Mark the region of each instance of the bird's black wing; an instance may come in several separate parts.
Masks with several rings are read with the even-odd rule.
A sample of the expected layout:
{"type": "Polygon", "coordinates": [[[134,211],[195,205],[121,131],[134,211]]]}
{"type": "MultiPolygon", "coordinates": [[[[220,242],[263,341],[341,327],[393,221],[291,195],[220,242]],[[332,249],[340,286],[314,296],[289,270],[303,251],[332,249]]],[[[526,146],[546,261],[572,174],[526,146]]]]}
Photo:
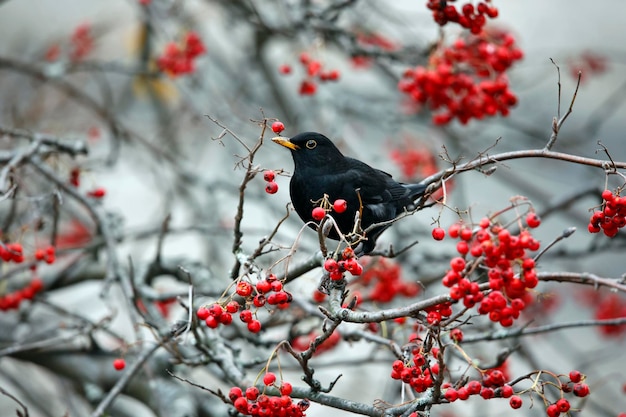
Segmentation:
{"type": "Polygon", "coordinates": [[[355,193],[357,189],[364,208],[372,218],[373,223],[385,221],[389,220],[395,217],[403,207],[409,204],[410,190],[403,184],[396,182],[391,175],[381,170],[375,169],[360,161],[350,158],[346,158],[348,164],[348,169],[339,176],[344,186],[344,194],[355,193]]]}

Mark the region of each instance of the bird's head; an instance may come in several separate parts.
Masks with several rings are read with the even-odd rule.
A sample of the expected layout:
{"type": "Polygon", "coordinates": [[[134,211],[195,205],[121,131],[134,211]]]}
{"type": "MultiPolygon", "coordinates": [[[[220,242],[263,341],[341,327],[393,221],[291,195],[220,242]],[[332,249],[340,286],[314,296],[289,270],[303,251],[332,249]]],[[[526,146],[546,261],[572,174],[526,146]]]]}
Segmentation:
{"type": "Polygon", "coordinates": [[[287,148],[291,151],[296,169],[299,167],[338,167],[344,164],[345,158],[336,146],[325,136],[319,133],[311,132],[303,132],[289,139],[282,137],[276,137],[271,140],[276,143],[287,148]]]}

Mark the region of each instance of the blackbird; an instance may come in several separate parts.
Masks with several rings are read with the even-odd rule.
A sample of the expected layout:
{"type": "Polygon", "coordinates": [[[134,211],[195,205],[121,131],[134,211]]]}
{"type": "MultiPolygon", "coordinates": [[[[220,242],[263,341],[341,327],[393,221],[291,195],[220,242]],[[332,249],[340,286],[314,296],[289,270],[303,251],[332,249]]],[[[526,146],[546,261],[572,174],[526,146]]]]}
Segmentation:
{"type": "MultiPolygon", "coordinates": [[[[289,149],[293,158],[295,167],[290,183],[290,193],[292,204],[301,219],[315,229],[317,223],[313,221],[312,212],[313,208],[319,205],[320,200],[326,195],[331,203],[338,199],[344,199],[347,203],[347,208],[342,214],[332,210],[328,213],[333,217],[342,234],[353,232],[356,213],[361,209],[361,229],[365,230],[372,225],[392,220],[407,209],[411,209],[414,202],[424,194],[426,186],[419,184],[407,184],[396,182],[390,174],[371,167],[363,162],[343,155],[337,147],[323,134],[312,132],[303,132],[289,139],[282,137],[274,137],[273,141],[289,149]]],[[[358,251],[366,254],[374,249],[378,237],[391,224],[377,226],[368,232],[361,248],[357,246],[358,251]]],[[[333,227],[327,237],[338,240],[339,236],[333,227]]]]}

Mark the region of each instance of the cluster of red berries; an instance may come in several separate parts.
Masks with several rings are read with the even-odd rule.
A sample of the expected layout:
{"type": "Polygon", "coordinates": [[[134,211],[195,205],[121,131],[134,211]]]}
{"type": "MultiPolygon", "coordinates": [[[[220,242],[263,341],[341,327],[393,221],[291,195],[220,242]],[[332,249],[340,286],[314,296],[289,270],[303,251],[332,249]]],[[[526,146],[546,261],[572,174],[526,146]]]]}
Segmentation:
{"type": "MultiPolygon", "coordinates": [[[[585,397],[590,394],[588,385],[583,382],[585,377],[578,370],[573,370],[568,374],[569,380],[567,383],[561,383],[561,390],[563,394],[572,393],[577,397],[585,397]]],[[[548,405],[546,409],[546,413],[548,417],[557,417],[570,411],[570,403],[567,399],[562,397],[555,402],[548,405]]]]}
{"type": "MultiPolygon", "coordinates": [[[[93,36],[91,24],[87,23],[83,23],[76,27],[70,38],[69,51],[69,59],[74,62],[84,59],[94,48],[95,41],[93,36]]],[[[59,43],[54,43],[48,47],[45,53],[45,60],[49,62],[57,61],[61,57],[62,48],[59,43]]]]}
{"type": "MultiPolygon", "coordinates": [[[[0,260],[7,262],[22,263],[25,259],[23,251],[23,246],[17,242],[4,244],[0,241],[0,260]]],[[[54,263],[56,259],[56,249],[52,246],[46,246],[48,247],[36,249],[34,255],[34,259],[37,261],[43,261],[48,264],[54,263]]]]}
{"type": "MultiPolygon", "coordinates": [[[[521,406],[521,399],[518,397],[513,395],[514,391],[512,387],[503,383],[496,387],[483,384],[477,380],[471,380],[464,386],[457,388],[453,388],[449,383],[445,384],[447,388],[443,396],[450,402],[453,402],[457,400],[465,401],[472,395],[480,395],[483,399],[500,398],[511,398],[513,402],[516,406],[519,400],[519,406],[521,406]]],[[[512,407],[516,409],[520,407],[512,407]]]]}
{"type": "Polygon", "coordinates": [[[448,302],[445,302],[426,308],[425,311],[427,313],[426,318],[427,323],[431,325],[437,325],[445,318],[449,318],[452,314],[452,303],[448,302]]]}
{"type": "Polygon", "coordinates": [[[70,57],[72,61],[77,61],[84,58],[93,50],[94,44],[94,39],[91,30],[91,26],[88,22],[77,26],[71,37],[71,43],[72,47],[70,57]]]}
{"type": "Polygon", "coordinates": [[[35,295],[43,290],[43,281],[39,278],[34,278],[30,281],[29,285],[19,290],[0,296],[0,311],[5,311],[14,309],[18,309],[22,301],[34,299],[35,295]]]}
{"type": "Polygon", "coordinates": [[[608,61],[607,57],[596,52],[587,50],[582,52],[580,55],[570,59],[568,59],[568,63],[569,73],[572,78],[578,79],[580,72],[580,77],[581,83],[586,81],[590,75],[597,75],[606,72],[608,67],[608,61]]]}
{"type": "Polygon", "coordinates": [[[56,259],[56,251],[54,246],[46,246],[48,247],[36,249],[34,254],[35,260],[39,261],[43,261],[48,264],[54,263],[56,259]]]}
{"type": "MultiPolygon", "coordinates": [[[[74,167],[70,170],[69,177],[69,183],[74,187],[78,188],[80,185],[80,179],[81,171],[79,167],[74,167]]],[[[106,194],[106,189],[103,187],[96,187],[86,192],[86,195],[92,198],[98,199],[103,198],[106,194]]]]}
{"type": "Polygon", "coordinates": [[[278,185],[275,181],[275,172],[271,170],[267,170],[263,172],[263,177],[266,182],[265,191],[269,194],[275,194],[278,190],[278,185]]]}
{"type": "Polygon", "coordinates": [[[600,211],[594,211],[589,221],[588,230],[591,233],[597,233],[601,231],[607,236],[612,238],[617,234],[620,229],[626,226],[626,196],[620,196],[619,191],[614,192],[605,189],[602,193],[603,202],[600,211]]]}
{"type": "MultiPolygon", "coordinates": [[[[593,308],[595,309],[594,318],[598,320],[608,320],[626,317],[626,300],[617,294],[612,293],[607,295],[603,295],[597,294],[597,302],[593,304],[593,308]]],[[[598,330],[604,335],[618,337],[626,333],[626,325],[621,325],[617,326],[613,325],[605,325],[599,326],[598,330]]]]}
{"type": "MultiPolygon", "coordinates": [[[[338,69],[329,70],[325,70],[321,61],[311,58],[309,54],[304,52],[299,55],[299,61],[306,73],[306,78],[301,81],[299,89],[299,95],[314,95],[317,91],[317,83],[320,82],[336,81],[340,78],[340,73],[338,69]]],[[[279,67],[280,73],[286,75],[291,73],[292,69],[290,65],[284,64],[279,67]]]]}
{"type": "Polygon", "coordinates": [[[487,18],[496,18],[498,15],[498,9],[490,4],[491,0],[480,1],[475,7],[472,3],[466,3],[459,9],[452,3],[456,0],[428,0],[427,6],[432,12],[433,17],[436,23],[443,26],[449,22],[456,23],[464,28],[468,29],[474,34],[480,33],[487,21],[487,18]]]}
{"type": "Polygon", "coordinates": [[[344,275],[344,272],[348,271],[354,276],[358,276],[362,274],[363,268],[357,259],[352,248],[348,247],[341,252],[341,260],[338,261],[333,258],[326,259],[324,263],[324,269],[329,272],[330,279],[336,281],[343,279],[344,275]]]}
{"type": "MultiPolygon", "coordinates": [[[[435,376],[439,371],[437,362],[430,365],[422,347],[415,346],[412,351],[413,358],[407,364],[401,360],[395,360],[392,364],[391,378],[402,381],[410,386],[418,393],[424,392],[434,385],[435,376]]],[[[437,357],[438,348],[434,346],[431,350],[432,357],[437,357]]]]}
{"type": "MultiPolygon", "coordinates": [[[[314,330],[304,335],[298,335],[291,339],[290,343],[295,350],[304,351],[308,350],[311,344],[319,335],[318,331],[314,330]]],[[[341,333],[336,329],[329,337],[316,347],[314,355],[318,355],[331,350],[337,346],[342,339],[341,333]]]]}
{"type": "Polygon", "coordinates": [[[321,221],[325,216],[327,212],[333,211],[339,214],[344,213],[347,209],[347,204],[346,200],[342,199],[338,199],[333,202],[332,205],[327,201],[327,198],[323,198],[320,206],[314,208],[311,213],[313,219],[317,221],[321,221]]]}
{"type": "Polygon", "coordinates": [[[245,303],[244,307],[236,300],[232,300],[223,305],[217,301],[208,307],[200,307],[196,312],[197,317],[201,320],[210,328],[217,328],[220,324],[225,325],[230,325],[233,319],[232,315],[239,312],[239,317],[242,322],[246,323],[248,330],[252,333],[258,333],[261,329],[261,322],[254,318],[254,313],[247,307],[249,306],[257,309],[267,305],[272,305],[279,309],[284,309],[288,308],[292,300],[292,295],[283,289],[283,283],[273,274],[269,274],[266,278],[258,281],[254,286],[249,282],[242,280],[237,283],[235,289],[235,293],[245,299],[245,303]]]}
{"type": "MultiPolygon", "coordinates": [[[[449,236],[458,240],[457,251],[461,256],[453,258],[450,263],[451,269],[447,272],[442,281],[443,285],[450,288],[450,297],[455,301],[462,300],[465,307],[471,308],[479,304],[478,313],[490,316],[490,320],[500,323],[504,327],[511,326],[520,313],[532,299],[527,289],[533,289],[538,283],[534,260],[527,252],[539,250],[539,243],[526,227],[518,235],[514,235],[507,229],[495,224],[487,217],[480,221],[478,230],[474,232],[471,228],[460,223],[453,224],[448,231],[449,236]],[[487,296],[481,291],[477,282],[470,281],[466,268],[468,255],[480,260],[483,266],[487,268],[487,275],[491,291],[487,296]]],[[[525,219],[528,229],[540,226],[540,218],[533,212],[529,212],[525,219]]]]}
{"type": "Polygon", "coordinates": [[[171,42],[167,44],[162,54],[157,59],[157,65],[160,70],[174,77],[194,72],[195,68],[195,59],[207,51],[200,37],[197,33],[192,31],[187,33],[181,45],[175,42],[171,42]]]}
{"type": "Polygon", "coordinates": [[[406,297],[414,297],[419,293],[420,287],[416,282],[407,282],[402,279],[400,265],[386,258],[380,258],[374,263],[366,266],[364,273],[356,280],[349,285],[353,286],[372,287],[369,293],[368,298],[373,301],[380,302],[389,302],[399,295],[406,297]]]}
{"type": "MultiPolygon", "coordinates": [[[[394,42],[379,33],[369,32],[359,32],[356,37],[357,44],[362,47],[367,49],[376,48],[379,50],[388,51],[393,51],[398,49],[398,45],[394,42]]],[[[372,62],[372,57],[361,55],[353,55],[351,59],[353,66],[357,68],[366,68],[370,66],[372,62]]]]}
{"type": "Polygon", "coordinates": [[[268,395],[261,391],[255,386],[247,387],[245,391],[238,387],[232,387],[229,392],[228,397],[232,402],[234,407],[240,414],[245,415],[264,417],[300,417],[305,416],[305,412],[310,405],[309,400],[303,399],[296,403],[291,396],[293,388],[289,382],[283,381],[280,386],[276,386],[276,375],[272,372],[268,372],[264,375],[263,382],[266,387],[275,387],[280,392],[279,396],[268,395]]]}
{"type": "Polygon", "coordinates": [[[24,259],[23,248],[21,244],[16,242],[4,244],[5,243],[0,242],[0,259],[5,262],[23,263],[24,259]]]}
{"type": "MultiPolygon", "coordinates": [[[[427,147],[414,140],[407,139],[403,145],[390,151],[390,157],[399,167],[405,179],[410,181],[416,178],[425,178],[439,171],[437,155],[427,147]]],[[[430,195],[430,200],[439,201],[443,196],[444,191],[441,187],[430,195]]],[[[454,178],[449,178],[446,182],[446,190],[448,193],[454,188],[454,178]]]]}
{"type": "Polygon", "coordinates": [[[409,96],[411,100],[421,105],[428,105],[431,110],[436,111],[432,120],[436,125],[444,125],[456,118],[464,124],[473,119],[480,119],[497,115],[508,116],[511,107],[517,103],[517,98],[509,88],[509,82],[505,73],[514,63],[522,58],[523,54],[516,46],[512,35],[502,31],[484,31],[477,35],[458,39],[453,45],[440,47],[430,58],[430,64],[428,68],[420,66],[406,70],[398,85],[399,90],[409,96]]]}

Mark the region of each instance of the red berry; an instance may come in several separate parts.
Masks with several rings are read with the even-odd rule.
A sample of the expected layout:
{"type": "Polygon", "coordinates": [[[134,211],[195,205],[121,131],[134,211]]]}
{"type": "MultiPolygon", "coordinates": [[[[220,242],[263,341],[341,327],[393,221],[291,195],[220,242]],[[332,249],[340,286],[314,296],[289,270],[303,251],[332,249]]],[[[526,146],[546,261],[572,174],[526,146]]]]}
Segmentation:
{"type": "Polygon", "coordinates": [[[465,241],[469,241],[472,237],[473,233],[471,229],[467,227],[463,228],[462,228],[460,232],[460,238],[465,241]]]}
{"type": "Polygon", "coordinates": [[[300,86],[299,93],[302,95],[311,95],[315,94],[317,87],[315,83],[308,80],[303,80],[300,86]]]}
{"type": "Polygon", "coordinates": [[[250,323],[253,320],[252,313],[250,310],[244,310],[242,311],[241,311],[239,316],[241,321],[246,323],[250,323]]]}
{"type": "Polygon", "coordinates": [[[240,306],[238,302],[234,300],[231,300],[226,306],[226,311],[229,313],[236,313],[239,309],[240,306]]]}
{"type": "Polygon", "coordinates": [[[589,393],[589,386],[583,383],[579,383],[575,385],[574,384],[573,393],[578,397],[584,397],[588,395],[589,393]]]}
{"type": "Polygon", "coordinates": [[[321,221],[324,217],[326,213],[326,211],[321,207],[315,207],[312,211],[311,216],[312,214],[313,219],[317,221],[321,221]]]}
{"type": "Polygon", "coordinates": [[[258,320],[252,319],[247,325],[248,330],[252,333],[258,333],[261,329],[261,324],[258,320]]]}
{"type": "Polygon", "coordinates": [[[265,279],[258,281],[256,284],[256,288],[259,293],[264,294],[270,292],[272,289],[271,283],[265,279]]]}
{"type": "Polygon", "coordinates": [[[451,225],[448,230],[448,233],[450,237],[455,239],[459,237],[460,232],[461,228],[462,225],[459,223],[455,223],[451,225]]]}
{"type": "Polygon", "coordinates": [[[324,269],[329,272],[339,271],[339,264],[333,259],[327,259],[324,263],[324,269]]]}
{"type": "Polygon", "coordinates": [[[522,405],[522,401],[521,397],[515,395],[511,397],[509,403],[512,409],[519,409],[522,405]]]}
{"type": "Polygon", "coordinates": [[[245,281],[239,281],[241,282],[237,283],[236,289],[236,293],[241,296],[243,297],[247,297],[251,295],[252,291],[252,285],[249,283],[245,281]]]}
{"type": "Polygon", "coordinates": [[[278,190],[278,185],[276,182],[272,181],[266,183],[265,191],[269,194],[275,194],[278,190]]]}
{"type": "Polygon", "coordinates": [[[513,388],[509,385],[503,385],[501,388],[501,396],[504,398],[508,398],[512,396],[514,391],[513,392],[513,388]]]}
{"type": "Polygon", "coordinates": [[[539,216],[534,212],[529,212],[526,217],[526,222],[529,228],[535,228],[539,226],[541,222],[541,220],[539,216]]]}
{"type": "Polygon", "coordinates": [[[333,203],[333,207],[334,211],[340,214],[346,211],[347,207],[347,203],[346,200],[342,199],[338,199],[333,203]]]}
{"type": "Polygon", "coordinates": [[[453,271],[462,272],[466,265],[466,261],[463,258],[459,257],[455,257],[450,261],[450,265],[453,271]]]}
{"type": "Polygon", "coordinates": [[[282,382],[282,384],[280,388],[280,391],[282,395],[290,395],[292,392],[293,388],[291,383],[287,382],[282,382]]]}
{"type": "Polygon", "coordinates": [[[214,329],[218,327],[219,326],[219,322],[217,318],[215,316],[211,315],[209,315],[205,320],[205,325],[206,323],[207,327],[214,329]]]}
{"type": "Polygon", "coordinates": [[[580,382],[582,379],[582,373],[576,370],[572,370],[569,374],[569,379],[570,377],[571,382],[576,383],[580,382]]]}
{"type": "Polygon", "coordinates": [[[244,397],[238,397],[233,403],[233,404],[236,410],[245,415],[248,414],[248,402],[246,398],[244,397]]]}
{"type": "Polygon", "coordinates": [[[558,417],[560,414],[561,413],[557,405],[555,404],[550,404],[546,409],[546,413],[548,417],[558,417]]]}
{"type": "Polygon", "coordinates": [[[570,408],[570,404],[568,400],[564,398],[560,398],[556,403],[556,405],[561,413],[566,413],[568,412],[570,408]]]}
{"type": "Polygon", "coordinates": [[[118,358],[113,361],[113,366],[115,369],[115,370],[119,371],[125,368],[126,364],[124,359],[120,358],[118,358]]]}
{"type": "Polygon", "coordinates": [[[451,329],[450,335],[451,339],[455,342],[458,343],[462,342],[463,338],[463,333],[461,329],[460,328],[456,328],[452,330],[451,329]]]}
{"type": "Polygon", "coordinates": [[[601,195],[604,201],[611,201],[614,199],[614,195],[612,191],[608,190],[604,190],[601,195]]]}
{"type": "Polygon", "coordinates": [[[283,64],[279,66],[279,72],[284,75],[290,74],[292,71],[292,69],[290,65],[287,64],[283,64]]]}
{"type": "Polygon", "coordinates": [[[245,396],[248,400],[253,401],[257,399],[260,393],[258,388],[254,386],[250,387],[248,387],[245,392],[245,396]]]}
{"type": "Polygon", "coordinates": [[[263,172],[263,177],[265,181],[270,182],[274,181],[275,177],[275,172],[272,170],[267,170],[263,172]]]}
{"type": "Polygon", "coordinates": [[[273,385],[276,380],[276,375],[272,372],[268,372],[264,375],[263,380],[264,384],[267,386],[273,385]]]}
{"type": "Polygon", "coordinates": [[[206,319],[209,315],[209,311],[208,309],[204,307],[199,307],[196,313],[198,319],[202,320],[206,320],[206,319]]]}
{"type": "Polygon", "coordinates": [[[443,228],[439,227],[432,229],[432,236],[434,240],[440,241],[444,239],[445,235],[445,231],[443,228]]]}
{"type": "Polygon", "coordinates": [[[228,325],[231,324],[233,319],[231,314],[227,312],[224,312],[219,318],[219,322],[224,325],[228,325]]]}
{"type": "Polygon", "coordinates": [[[239,387],[232,387],[230,390],[228,395],[230,400],[233,402],[238,398],[242,397],[243,396],[243,392],[241,388],[239,387]]]}
{"type": "Polygon", "coordinates": [[[101,198],[105,196],[106,192],[105,188],[101,187],[99,187],[87,192],[88,197],[89,196],[95,198],[101,198]]]}
{"type": "Polygon", "coordinates": [[[457,400],[458,398],[458,393],[454,388],[451,388],[447,389],[444,395],[444,396],[449,402],[453,402],[457,400]]]}
{"type": "Polygon", "coordinates": [[[272,123],[271,127],[274,133],[279,134],[285,129],[285,127],[283,123],[279,121],[276,121],[272,123]]]}

